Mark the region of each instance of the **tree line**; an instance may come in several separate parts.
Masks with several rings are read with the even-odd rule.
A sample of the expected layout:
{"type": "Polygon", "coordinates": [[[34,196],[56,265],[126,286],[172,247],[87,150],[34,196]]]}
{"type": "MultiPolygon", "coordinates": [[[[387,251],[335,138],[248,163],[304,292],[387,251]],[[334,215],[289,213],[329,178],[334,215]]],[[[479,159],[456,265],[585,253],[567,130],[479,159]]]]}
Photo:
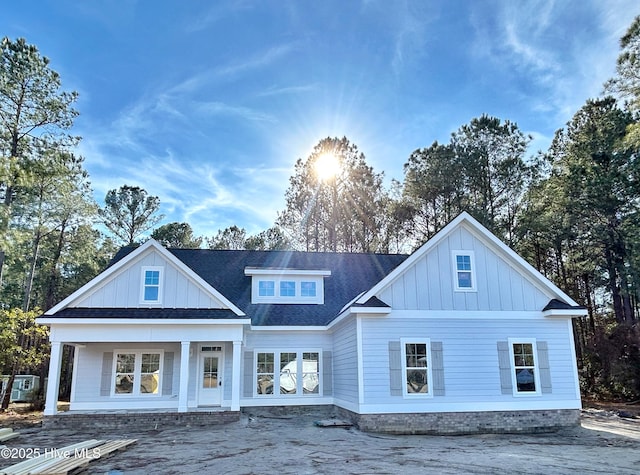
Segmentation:
{"type": "Polygon", "coordinates": [[[413,251],[461,212],[466,210],[588,310],[588,318],[573,321],[583,394],[596,397],[634,399],[640,398],[640,130],[640,16],[621,39],[615,76],[605,83],[602,97],[589,99],[555,135],[548,150],[527,155],[532,139],[511,120],[482,115],[459,127],[445,143],[434,142],[411,153],[405,163],[403,180],[385,185],[384,174],[367,164],[366,157],[347,137],[322,138],[308,157],[297,160],[285,194],[286,205],[270,228],[253,235],[235,224],[208,237],[195,235],[190,223],[161,224],[160,199],[138,186],[124,185],[107,193],[102,207],[94,201],[83,158],[74,153],[79,138],[71,135],[77,94],[63,90],[60,78],[37,48],[23,40],[2,39],[0,48],[0,366],[4,374],[45,373],[47,350],[46,332],[34,325],[34,318],[98,274],[121,245],[137,245],[149,236],[168,247],[392,253],[413,251]],[[333,159],[332,169],[321,170],[328,156],[333,159]]]}

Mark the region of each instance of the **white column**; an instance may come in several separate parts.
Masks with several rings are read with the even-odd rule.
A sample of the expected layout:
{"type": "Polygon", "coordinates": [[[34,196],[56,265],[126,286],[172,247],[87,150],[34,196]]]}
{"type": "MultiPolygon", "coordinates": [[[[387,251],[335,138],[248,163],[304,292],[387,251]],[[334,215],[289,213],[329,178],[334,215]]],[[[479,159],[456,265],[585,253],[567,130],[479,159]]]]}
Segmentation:
{"type": "Polygon", "coordinates": [[[188,341],[183,341],[181,345],[180,374],[179,400],[178,401],[178,412],[187,412],[189,379],[189,369],[190,347],[191,343],[188,341]]]}
{"type": "Polygon", "coordinates": [[[51,352],[49,366],[47,391],[44,415],[56,415],[57,409],[61,366],[62,360],[62,343],[57,341],[51,341],[51,352]]]}
{"type": "Polygon", "coordinates": [[[77,369],[79,365],[79,361],[80,353],[81,349],[85,347],[84,345],[74,345],[74,358],[72,372],[71,393],[70,398],[70,402],[72,405],[75,401],[76,394],[77,374],[77,369]]]}
{"type": "Polygon", "coordinates": [[[241,353],[242,341],[234,341],[233,344],[232,387],[232,392],[231,411],[240,411],[240,387],[241,361],[241,353]]]}

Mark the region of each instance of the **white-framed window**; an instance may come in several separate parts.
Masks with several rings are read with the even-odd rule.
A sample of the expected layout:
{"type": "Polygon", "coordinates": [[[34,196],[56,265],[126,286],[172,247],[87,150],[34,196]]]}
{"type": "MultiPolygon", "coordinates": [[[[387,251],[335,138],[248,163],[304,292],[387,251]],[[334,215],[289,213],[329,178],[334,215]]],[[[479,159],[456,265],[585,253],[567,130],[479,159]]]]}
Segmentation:
{"type": "Polygon", "coordinates": [[[256,350],[255,355],[256,378],[254,394],[258,396],[284,397],[295,396],[316,396],[320,395],[321,373],[320,363],[321,357],[321,350],[308,351],[304,350],[256,350]],[[302,360],[302,365],[298,364],[302,360]]]}
{"type": "Polygon", "coordinates": [[[161,303],[162,299],[163,267],[157,266],[151,267],[142,267],[142,277],[141,294],[140,299],[141,303],[161,303]]]}
{"type": "Polygon", "coordinates": [[[327,270],[276,269],[249,268],[245,268],[245,275],[252,276],[251,300],[253,304],[271,303],[284,304],[324,304],[324,278],[331,275],[331,271],[327,270]]]}
{"type": "Polygon", "coordinates": [[[452,254],[453,265],[454,287],[456,291],[476,291],[475,261],[473,251],[453,251],[452,254]]]}
{"type": "Polygon", "coordinates": [[[316,282],[314,281],[301,281],[300,286],[300,293],[301,297],[316,297],[316,282]]]}
{"type": "Polygon", "coordinates": [[[288,281],[282,280],[284,281],[280,281],[280,296],[283,297],[295,297],[296,295],[296,282],[294,281],[288,281]]]}
{"type": "Polygon", "coordinates": [[[112,395],[117,396],[156,396],[161,394],[163,354],[163,350],[114,350],[112,395]]]}
{"type": "Polygon", "coordinates": [[[258,283],[258,295],[261,297],[273,297],[275,294],[275,282],[271,280],[260,280],[258,283]]]}
{"type": "Polygon", "coordinates": [[[540,388],[540,379],[539,370],[537,362],[537,351],[535,339],[509,339],[509,350],[512,370],[513,396],[539,395],[541,393],[540,388]]]}
{"type": "Polygon", "coordinates": [[[433,396],[432,387],[430,341],[429,339],[401,339],[402,363],[403,392],[405,396],[433,396]]]}

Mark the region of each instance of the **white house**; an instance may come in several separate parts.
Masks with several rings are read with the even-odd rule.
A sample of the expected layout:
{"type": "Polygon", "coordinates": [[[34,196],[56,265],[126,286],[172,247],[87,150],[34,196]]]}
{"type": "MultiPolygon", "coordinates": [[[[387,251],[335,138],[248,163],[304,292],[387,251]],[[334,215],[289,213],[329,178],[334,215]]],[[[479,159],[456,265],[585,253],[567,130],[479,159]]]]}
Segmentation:
{"type": "Polygon", "coordinates": [[[571,318],[586,315],[586,311],[465,212],[411,255],[165,249],[152,239],[136,249],[123,249],[109,268],[40,317],[39,322],[50,326],[51,358],[45,415],[54,417],[59,384],[62,345],[75,345],[70,413],[154,410],[175,414],[211,410],[236,414],[248,407],[327,405],[365,430],[413,433],[455,433],[544,430],[577,423],[581,406],[571,318]]]}

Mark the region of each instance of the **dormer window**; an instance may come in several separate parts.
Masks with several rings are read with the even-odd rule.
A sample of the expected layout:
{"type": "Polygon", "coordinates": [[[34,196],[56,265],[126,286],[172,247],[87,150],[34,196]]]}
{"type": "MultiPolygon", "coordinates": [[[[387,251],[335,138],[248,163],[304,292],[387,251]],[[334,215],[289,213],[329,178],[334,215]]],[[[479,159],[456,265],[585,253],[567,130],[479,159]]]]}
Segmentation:
{"type": "Polygon", "coordinates": [[[315,297],[316,295],[316,282],[312,281],[302,281],[300,285],[301,287],[301,296],[304,297],[315,297]]]}
{"type": "Polygon", "coordinates": [[[258,291],[258,295],[261,297],[273,297],[275,294],[275,281],[270,281],[260,280],[258,283],[259,288],[258,291]]]}
{"type": "Polygon", "coordinates": [[[330,270],[277,269],[273,268],[249,268],[245,268],[245,275],[252,276],[252,303],[256,304],[265,303],[288,304],[324,304],[324,278],[332,275],[330,270]]]}
{"type": "Polygon", "coordinates": [[[280,296],[283,297],[295,297],[296,293],[296,282],[294,281],[280,281],[280,296]]]}
{"type": "Polygon", "coordinates": [[[162,291],[162,279],[163,267],[142,267],[142,274],[141,303],[161,303],[162,291]]]}

